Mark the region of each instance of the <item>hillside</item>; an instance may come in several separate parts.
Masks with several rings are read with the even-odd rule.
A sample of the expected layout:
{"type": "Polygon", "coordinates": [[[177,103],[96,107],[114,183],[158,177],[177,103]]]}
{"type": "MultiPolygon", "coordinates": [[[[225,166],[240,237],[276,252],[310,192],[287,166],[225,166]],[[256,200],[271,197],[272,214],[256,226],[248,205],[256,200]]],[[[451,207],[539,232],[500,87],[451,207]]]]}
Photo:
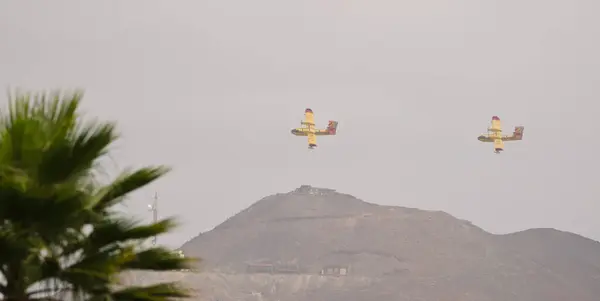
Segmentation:
{"type": "Polygon", "coordinates": [[[253,300],[322,300],[333,301],[401,300],[553,301],[597,301],[600,295],[600,244],[577,235],[550,229],[534,229],[507,235],[492,235],[466,221],[460,220],[446,213],[371,204],[351,196],[330,190],[303,186],[293,192],[266,197],[213,229],[194,238],[180,247],[186,255],[204,258],[200,274],[180,273],[178,277],[188,285],[203,291],[204,300],[253,300]]]}

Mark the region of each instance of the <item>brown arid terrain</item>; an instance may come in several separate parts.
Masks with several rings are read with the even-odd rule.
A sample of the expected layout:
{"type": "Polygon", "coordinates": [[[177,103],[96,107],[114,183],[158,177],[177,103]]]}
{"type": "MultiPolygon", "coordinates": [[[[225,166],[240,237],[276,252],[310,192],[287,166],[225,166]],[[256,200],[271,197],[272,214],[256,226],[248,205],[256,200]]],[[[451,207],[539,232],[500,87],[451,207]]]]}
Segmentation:
{"type": "Polygon", "coordinates": [[[213,229],[194,238],[180,247],[187,256],[203,258],[197,272],[176,272],[156,274],[128,274],[127,279],[139,283],[151,283],[157,281],[179,281],[198,292],[198,300],[223,301],[244,300],[285,301],[503,301],[600,301],[600,243],[578,235],[551,229],[533,229],[505,235],[490,234],[468,222],[442,212],[370,204],[354,197],[327,189],[303,186],[294,191],[266,197],[213,229]]]}

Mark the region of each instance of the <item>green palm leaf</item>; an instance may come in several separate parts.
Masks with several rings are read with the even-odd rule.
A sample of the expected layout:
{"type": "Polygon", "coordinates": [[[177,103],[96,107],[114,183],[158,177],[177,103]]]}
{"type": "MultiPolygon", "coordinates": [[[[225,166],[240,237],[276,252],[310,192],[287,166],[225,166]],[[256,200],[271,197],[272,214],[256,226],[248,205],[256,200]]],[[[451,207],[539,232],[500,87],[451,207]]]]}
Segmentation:
{"type": "Polygon", "coordinates": [[[149,167],[122,174],[110,183],[103,185],[95,177],[101,167],[100,160],[109,153],[111,145],[118,139],[115,123],[83,122],[79,108],[84,93],[80,91],[65,95],[57,91],[49,93],[18,93],[9,100],[8,110],[0,111],[0,277],[6,280],[0,283],[0,292],[6,300],[51,300],[47,293],[59,288],[74,299],[101,300],[169,300],[191,296],[188,291],[174,284],[166,283],[143,287],[115,288],[121,273],[128,270],[141,270],[158,271],[188,269],[193,259],[180,257],[169,250],[158,247],[147,248],[143,245],[148,239],[172,231],[178,224],[172,219],[166,219],[152,224],[144,225],[128,217],[117,214],[113,207],[123,201],[130,193],[142,188],[168,173],[168,167],[149,167]]]}

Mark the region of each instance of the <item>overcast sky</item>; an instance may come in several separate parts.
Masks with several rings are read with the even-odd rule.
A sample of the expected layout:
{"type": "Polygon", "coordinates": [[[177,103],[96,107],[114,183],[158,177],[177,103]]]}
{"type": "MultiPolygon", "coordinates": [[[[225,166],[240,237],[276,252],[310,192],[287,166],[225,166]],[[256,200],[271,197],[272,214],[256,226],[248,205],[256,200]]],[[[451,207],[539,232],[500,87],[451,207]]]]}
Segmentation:
{"type": "Polygon", "coordinates": [[[332,188],[374,203],[445,211],[494,233],[505,233],[533,227],[550,227],[571,231],[600,240],[600,146],[598,116],[600,112],[600,0],[467,1],[463,0],[305,0],[75,1],[1,0],[0,5],[0,86],[32,89],[85,88],[84,107],[89,116],[118,121],[123,137],[115,149],[113,170],[161,163],[174,167],[173,173],[132,197],[128,210],[150,221],[146,206],[155,191],[159,194],[161,216],[177,215],[184,224],[179,232],[158,239],[175,247],[268,195],[292,190],[303,184],[332,188]],[[324,127],[330,119],[340,121],[337,137],[319,137],[317,150],[308,151],[306,138],[292,136],[289,129],[299,126],[306,107],[313,108],[317,124],[324,127]],[[493,115],[499,115],[507,132],[517,125],[525,125],[524,141],[506,143],[504,154],[494,155],[492,145],[479,142],[476,137],[485,131],[493,115]]]}

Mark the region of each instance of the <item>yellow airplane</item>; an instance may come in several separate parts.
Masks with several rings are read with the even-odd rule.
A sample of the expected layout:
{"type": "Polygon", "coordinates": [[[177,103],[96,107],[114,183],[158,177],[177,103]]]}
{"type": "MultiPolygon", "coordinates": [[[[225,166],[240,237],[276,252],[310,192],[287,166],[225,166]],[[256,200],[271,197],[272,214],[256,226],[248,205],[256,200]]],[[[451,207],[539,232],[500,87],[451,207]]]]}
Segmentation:
{"type": "Polygon", "coordinates": [[[318,129],[315,127],[314,116],[313,112],[309,107],[305,111],[305,119],[301,123],[302,127],[293,129],[291,131],[292,134],[296,136],[308,136],[308,148],[313,150],[316,146],[316,136],[332,135],[336,135],[338,123],[337,121],[329,121],[327,129],[318,129]]]}
{"type": "Polygon", "coordinates": [[[517,141],[522,140],[523,136],[524,126],[516,126],[512,135],[510,136],[502,135],[502,131],[501,122],[498,116],[493,116],[492,119],[490,128],[488,128],[488,133],[484,135],[480,135],[478,138],[479,141],[484,142],[494,142],[494,153],[499,154],[504,148],[504,141],[517,141]]]}

